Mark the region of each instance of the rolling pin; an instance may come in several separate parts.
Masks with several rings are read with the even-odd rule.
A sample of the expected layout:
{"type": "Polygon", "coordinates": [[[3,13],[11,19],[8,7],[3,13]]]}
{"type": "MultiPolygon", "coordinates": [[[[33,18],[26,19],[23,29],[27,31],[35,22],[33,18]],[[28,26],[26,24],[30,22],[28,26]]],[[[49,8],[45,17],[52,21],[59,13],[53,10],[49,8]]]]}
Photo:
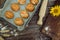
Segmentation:
{"type": "Polygon", "coordinates": [[[48,2],[48,0],[43,0],[43,2],[39,12],[39,19],[37,23],[38,25],[42,25],[43,23],[43,19],[45,15],[48,2]]]}

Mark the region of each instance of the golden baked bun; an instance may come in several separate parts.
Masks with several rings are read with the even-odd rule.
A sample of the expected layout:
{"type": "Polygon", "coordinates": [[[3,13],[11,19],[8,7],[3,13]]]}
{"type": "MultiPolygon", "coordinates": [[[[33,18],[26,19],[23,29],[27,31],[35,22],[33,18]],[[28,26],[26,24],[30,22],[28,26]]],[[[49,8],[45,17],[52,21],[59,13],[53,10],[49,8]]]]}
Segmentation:
{"type": "Polygon", "coordinates": [[[35,5],[38,4],[39,0],[30,0],[31,3],[35,5]]]}
{"type": "Polygon", "coordinates": [[[26,18],[30,17],[29,16],[28,12],[26,10],[22,10],[20,14],[22,16],[20,17],[26,18]]]}
{"type": "Polygon", "coordinates": [[[25,4],[26,2],[26,0],[18,0],[18,3],[21,4],[25,4]]]}
{"type": "Polygon", "coordinates": [[[34,11],[34,5],[30,3],[26,6],[26,10],[28,10],[30,12],[34,11]]]}
{"type": "Polygon", "coordinates": [[[19,18],[16,18],[14,21],[15,24],[19,26],[23,25],[24,21],[23,23],[23,19],[19,18]]]}
{"type": "Polygon", "coordinates": [[[6,11],[5,13],[5,17],[9,19],[13,18],[14,17],[14,13],[11,11],[6,11]]]}
{"type": "Polygon", "coordinates": [[[14,11],[19,11],[20,7],[18,3],[14,3],[12,4],[11,5],[11,9],[14,11]]]}

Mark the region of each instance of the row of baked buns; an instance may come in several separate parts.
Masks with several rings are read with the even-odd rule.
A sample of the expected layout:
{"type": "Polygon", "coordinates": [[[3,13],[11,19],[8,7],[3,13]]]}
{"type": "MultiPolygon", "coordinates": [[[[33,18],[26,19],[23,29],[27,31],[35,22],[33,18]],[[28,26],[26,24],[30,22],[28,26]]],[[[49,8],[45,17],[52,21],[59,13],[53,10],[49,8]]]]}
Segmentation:
{"type": "MultiPolygon", "coordinates": [[[[14,23],[19,26],[23,25],[24,23],[23,17],[24,18],[28,18],[29,16],[29,12],[33,12],[35,8],[34,5],[38,4],[39,0],[30,0],[30,4],[29,2],[25,8],[27,9],[25,10],[20,11],[20,14],[19,15],[23,18],[17,17],[19,18],[15,18],[14,23]]],[[[7,19],[11,19],[14,18],[14,15],[13,10],[14,12],[18,12],[20,9],[20,4],[22,4],[22,5],[26,3],[26,0],[18,0],[18,3],[13,3],[11,4],[11,8],[13,11],[10,10],[8,10],[5,12],[5,16],[7,19]]]]}

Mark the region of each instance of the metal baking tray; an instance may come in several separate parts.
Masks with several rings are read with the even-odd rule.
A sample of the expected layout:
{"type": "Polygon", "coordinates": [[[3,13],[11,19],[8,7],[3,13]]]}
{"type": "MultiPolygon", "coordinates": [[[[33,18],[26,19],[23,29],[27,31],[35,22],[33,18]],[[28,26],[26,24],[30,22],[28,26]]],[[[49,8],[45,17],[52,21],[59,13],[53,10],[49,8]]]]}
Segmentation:
{"type": "MultiPolygon", "coordinates": [[[[21,26],[17,26],[14,22],[14,20],[16,17],[20,17],[19,12],[20,14],[20,11],[16,12],[12,11],[16,14],[13,14],[16,16],[12,19],[7,19],[4,15],[4,14],[7,10],[11,10],[10,6],[11,6],[12,3],[17,3],[19,1],[15,0],[6,0],[6,1],[3,8],[1,9],[0,10],[0,17],[4,18],[6,20],[10,23],[16,26],[19,31],[20,31],[24,30],[25,26],[25,25],[29,23],[29,19],[30,21],[31,19],[35,13],[36,9],[37,11],[38,6],[41,2],[41,0],[38,1],[40,2],[36,5],[35,6],[35,10],[33,12],[29,12],[29,17],[26,19],[22,19],[24,20],[24,24],[21,26]],[[17,16],[17,15],[18,15],[19,16],[17,16]]],[[[25,10],[26,5],[30,2],[30,0],[26,0],[26,4],[24,5],[20,5],[21,10],[25,10]]]]}

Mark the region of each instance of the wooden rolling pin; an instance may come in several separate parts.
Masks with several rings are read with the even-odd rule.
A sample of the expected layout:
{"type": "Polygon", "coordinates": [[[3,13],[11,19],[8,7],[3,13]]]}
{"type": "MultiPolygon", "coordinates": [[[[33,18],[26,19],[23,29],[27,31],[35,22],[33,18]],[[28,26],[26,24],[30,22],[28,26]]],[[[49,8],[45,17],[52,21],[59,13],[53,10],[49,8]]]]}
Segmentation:
{"type": "Polygon", "coordinates": [[[39,14],[39,19],[37,23],[38,25],[42,25],[43,23],[43,18],[45,15],[48,2],[48,0],[43,0],[43,1],[39,14]]]}

